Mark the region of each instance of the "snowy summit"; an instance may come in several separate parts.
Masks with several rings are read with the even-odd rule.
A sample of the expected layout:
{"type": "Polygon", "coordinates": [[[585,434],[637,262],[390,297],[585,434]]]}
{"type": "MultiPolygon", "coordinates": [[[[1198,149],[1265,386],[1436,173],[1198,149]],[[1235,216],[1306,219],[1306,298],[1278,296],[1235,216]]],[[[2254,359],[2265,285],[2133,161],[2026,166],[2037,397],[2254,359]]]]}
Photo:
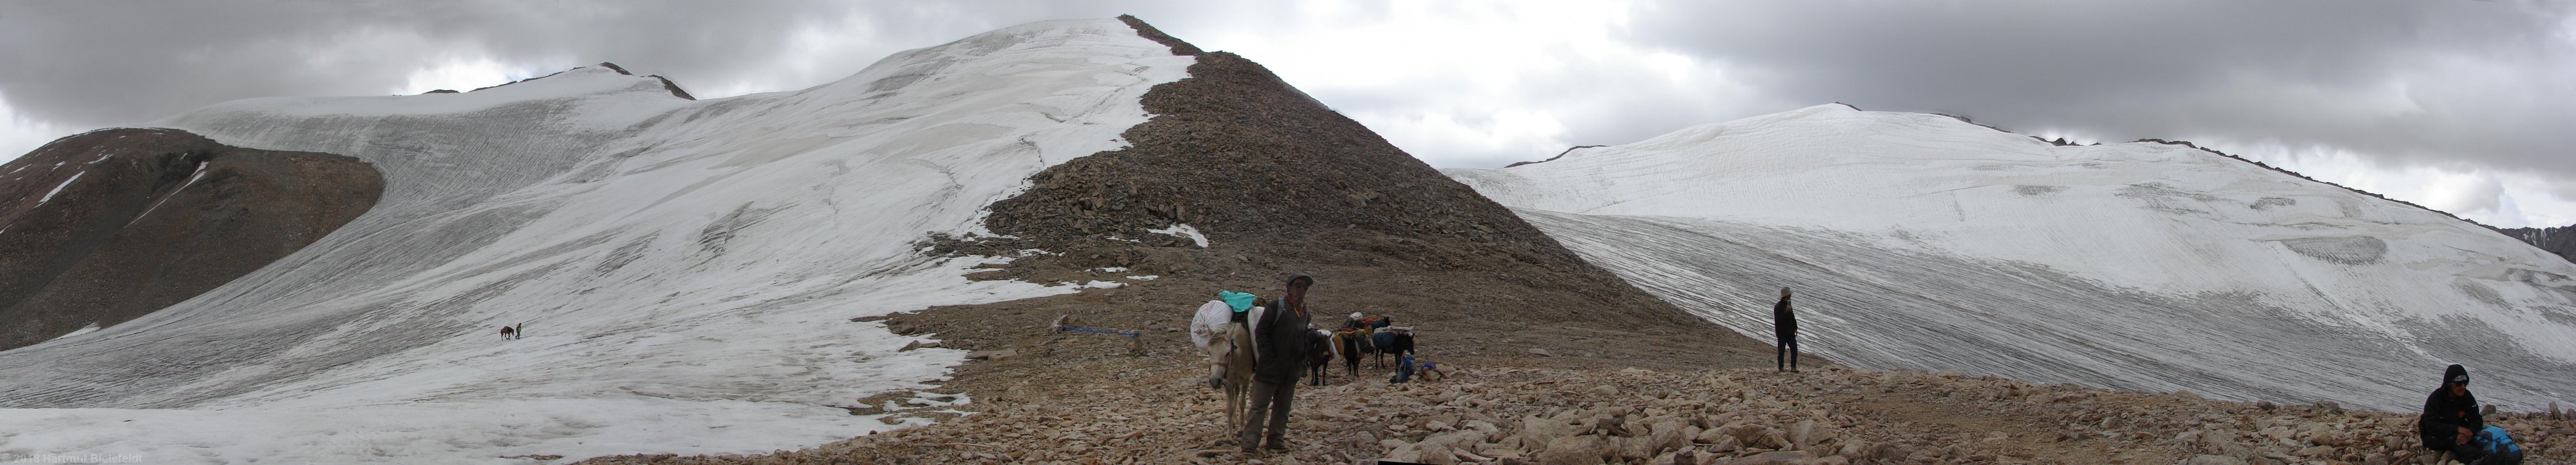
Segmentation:
{"type": "Polygon", "coordinates": [[[2535,409],[2576,382],[2576,265],[2489,229],[2432,211],[2305,179],[2199,149],[2156,143],[2060,146],[1939,115],[1860,111],[1840,104],[1688,128],[1634,144],[1573,150],[1558,159],[1500,169],[1452,169],[1444,172],[1515,210],[1587,258],[1664,298],[1747,335],[1768,336],[1770,299],[1782,285],[1798,288],[1805,348],[1865,368],[1945,370],[2146,391],[2187,390],[2224,399],[2299,402],[2326,400],[2390,411],[2414,409],[2446,363],[2464,363],[2483,371],[2480,398],[2507,408],[2535,409]]]}

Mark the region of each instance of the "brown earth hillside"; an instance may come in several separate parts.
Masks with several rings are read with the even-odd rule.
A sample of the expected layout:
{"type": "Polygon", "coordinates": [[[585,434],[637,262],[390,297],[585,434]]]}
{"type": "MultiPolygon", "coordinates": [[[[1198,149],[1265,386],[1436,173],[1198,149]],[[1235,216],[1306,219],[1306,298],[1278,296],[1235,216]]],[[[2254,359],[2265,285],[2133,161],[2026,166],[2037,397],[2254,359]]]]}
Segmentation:
{"type": "Polygon", "coordinates": [[[0,349],[28,346],[92,325],[107,326],[130,320],[206,292],[310,244],[368,210],[380,196],[384,183],[372,167],[351,157],[319,153],[266,151],[227,146],[188,132],[169,129],[109,129],[58,139],[0,168],[0,349]]]}
{"type": "Polygon", "coordinates": [[[1299,272],[1316,275],[1318,325],[1338,324],[1338,315],[1356,312],[1393,315],[1399,325],[1420,325],[1436,339],[1502,337],[1563,343],[1595,338],[1678,349],[1695,346],[1751,347],[1761,345],[1690,315],[1586,262],[1516,215],[1393,146],[1366,128],[1292,87],[1256,63],[1227,52],[1202,52],[1128,16],[1139,33],[1197,57],[1186,79],[1157,86],[1142,98],[1151,119],[1123,133],[1131,147],[1076,159],[1034,175],[1031,190],[991,206],[989,229],[1018,239],[967,250],[1042,249],[1066,254],[1023,259],[1010,265],[1007,276],[1049,283],[1059,274],[1104,267],[1129,267],[1134,273],[1212,279],[1204,284],[1161,280],[1147,287],[1175,287],[1179,298],[1150,308],[1161,319],[1214,296],[1217,286],[1269,296],[1279,293],[1278,281],[1299,272]],[[1189,224],[1211,239],[1206,249],[1147,230],[1189,224]]]}

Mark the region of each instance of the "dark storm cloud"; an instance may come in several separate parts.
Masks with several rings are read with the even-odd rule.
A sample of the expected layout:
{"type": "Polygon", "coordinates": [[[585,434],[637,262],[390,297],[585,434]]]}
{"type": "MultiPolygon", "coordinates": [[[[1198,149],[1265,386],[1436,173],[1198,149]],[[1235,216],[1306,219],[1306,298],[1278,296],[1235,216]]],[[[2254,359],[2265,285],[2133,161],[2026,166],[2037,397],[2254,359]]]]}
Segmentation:
{"type": "MultiPolygon", "coordinates": [[[[888,54],[1028,21],[1135,14],[1202,48],[1239,51],[1437,167],[1488,167],[1551,156],[1568,144],[1628,144],[1684,127],[1838,101],[1868,109],[1952,113],[2027,133],[2067,134],[2115,142],[2147,137],[2191,139],[2241,153],[2344,153],[2378,165],[2354,171],[2365,175],[2421,167],[2471,174],[2530,171],[2558,181],[2506,187],[2524,208],[2552,208],[2554,218],[2576,217],[2563,203],[2541,206],[2541,196],[2576,198],[2576,70],[2576,3],[2523,0],[2223,1],[1878,1],[1652,2],[1623,13],[1610,4],[1443,2],[873,1],[253,1],[208,2],[0,0],[0,100],[24,122],[0,121],[0,146],[11,156],[57,135],[109,125],[133,125],[225,100],[280,95],[378,95],[410,87],[413,73],[479,60],[531,76],[609,60],[641,74],[662,74],[703,97],[802,88],[845,77],[888,54]]],[[[2489,208],[2498,202],[2469,191],[2459,208],[2489,208]]]]}
{"type": "Polygon", "coordinates": [[[2438,165],[2475,164],[2576,176],[2576,131],[2576,71],[2567,2],[2391,1],[2196,1],[2154,2],[1995,1],[1991,2],[1672,2],[1643,9],[1633,32],[1637,41],[1724,63],[1776,98],[1822,102],[1839,101],[1874,110],[1946,112],[2017,130],[2061,130],[2110,139],[2197,137],[2358,151],[2407,163],[2438,165]]]}
{"type": "Polygon", "coordinates": [[[766,78],[751,73],[778,72],[800,33],[816,30],[855,31],[876,42],[870,56],[808,57],[796,66],[846,75],[894,50],[924,46],[1021,21],[977,12],[973,3],[928,2],[913,4],[788,1],[389,1],[363,2],[270,0],[226,2],[66,1],[0,1],[0,64],[0,93],[21,115],[75,128],[138,123],[224,100],[277,95],[369,95],[402,85],[410,73],[447,61],[485,59],[516,66],[570,67],[611,60],[639,73],[664,74],[688,87],[766,78]]]}

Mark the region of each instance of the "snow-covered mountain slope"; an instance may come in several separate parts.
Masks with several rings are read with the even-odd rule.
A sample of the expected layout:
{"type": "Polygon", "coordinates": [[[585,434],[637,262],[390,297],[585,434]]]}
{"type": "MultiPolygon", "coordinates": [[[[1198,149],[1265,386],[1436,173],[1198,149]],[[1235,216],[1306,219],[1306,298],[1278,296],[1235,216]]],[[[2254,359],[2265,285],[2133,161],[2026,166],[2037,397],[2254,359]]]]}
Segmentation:
{"type": "Polygon", "coordinates": [[[382,199],[372,210],[303,250],[210,292],[127,323],[0,353],[0,404],[1,454],[78,454],[156,462],[517,462],[500,456],[747,452],[808,446],[890,427],[837,407],[877,392],[924,387],[964,357],[953,349],[896,350],[910,340],[853,317],[1064,293],[1079,287],[960,278],[978,259],[934,260],[914,251],[925,234],[980,232],[984,206],[1026,188],[1028,177],[1054,164],[1124,146],[1120,132],[1149,118],[1137,100],[1152,86],[1181,79],[1192,62],[1114,19],[1035,22],[888,57],[851,78],[799,91],[691,101],[654,79],[596,66],[478,91],[414,96],[250,99],[215,105],[157,122],[234,146],[341,154],[367,161],[386,178],[382,199]],[[503,342],[496,328],[523,322],[526,338],[503,342]]]}
{"type": "Polygon", "coordinates": [[[2225,398],[2336,402],[2385,410],[2415,409],[2447,362],[2469,365],[2482,401],[2527,410],[2576,393],[2576,266],[2521,242],[2439,213],[2300,178],[2197,149],[2152,143],[2062,147],[1936,115],[1876,112],[1831,105],[1686,129],[1635,144],[1574,150],[1555,160],[1501,169],[1453,169],[1445,172],[1515,210],[1570,247],[1655,294],[1747,335],[1770,335],[1769,307],[1782,285],[1798,288],[1803,348],[1861,367],[1949,370],[2128,389],[2190,391],[2225,398]]]}

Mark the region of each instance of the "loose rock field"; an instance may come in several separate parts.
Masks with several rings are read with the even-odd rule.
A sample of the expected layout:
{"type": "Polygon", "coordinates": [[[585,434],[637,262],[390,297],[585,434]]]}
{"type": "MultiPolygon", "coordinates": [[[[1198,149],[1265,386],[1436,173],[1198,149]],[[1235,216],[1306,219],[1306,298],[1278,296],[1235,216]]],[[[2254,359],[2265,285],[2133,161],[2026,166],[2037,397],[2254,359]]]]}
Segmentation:
{"type": "MultiPolygon", "coordinates": [[[[2412,415],[2343,410],[2330,404],[2286,406],[2211,401],[2186,393],[2132,393],[1942,373],[1862,371],[1828,367],[1790,375],[1763,370],[1693,371],[1529,366],[1509,358],[1453,363],[1455,376],[1442,381],[1389,384],[1375,377],[1326,387],[1300,387],[1289,453],[1237,453],[1216,390],[1197,384],[1182,356],[1082,361],[1047,375],[1051,378],[1115,372],[1118,365],[1147,365],[1158,371],[1146,376],[1094,376],[1092,381],[1057,378],[1067,390],[1044,401],[969,404],[937,425],[765,456],[609,458],[593,462],[688,464],[733,463],[1368,463],[1376,459],[1431,463],[1643,464],[2270,463],[2420,463],[2430,460],[2413,448],[2412,415]]],[[[2498,420],[2530,449],[2529,463],[2565,463],[2576,456],[2575,421],[2527,418],[2498,420]]]]}

